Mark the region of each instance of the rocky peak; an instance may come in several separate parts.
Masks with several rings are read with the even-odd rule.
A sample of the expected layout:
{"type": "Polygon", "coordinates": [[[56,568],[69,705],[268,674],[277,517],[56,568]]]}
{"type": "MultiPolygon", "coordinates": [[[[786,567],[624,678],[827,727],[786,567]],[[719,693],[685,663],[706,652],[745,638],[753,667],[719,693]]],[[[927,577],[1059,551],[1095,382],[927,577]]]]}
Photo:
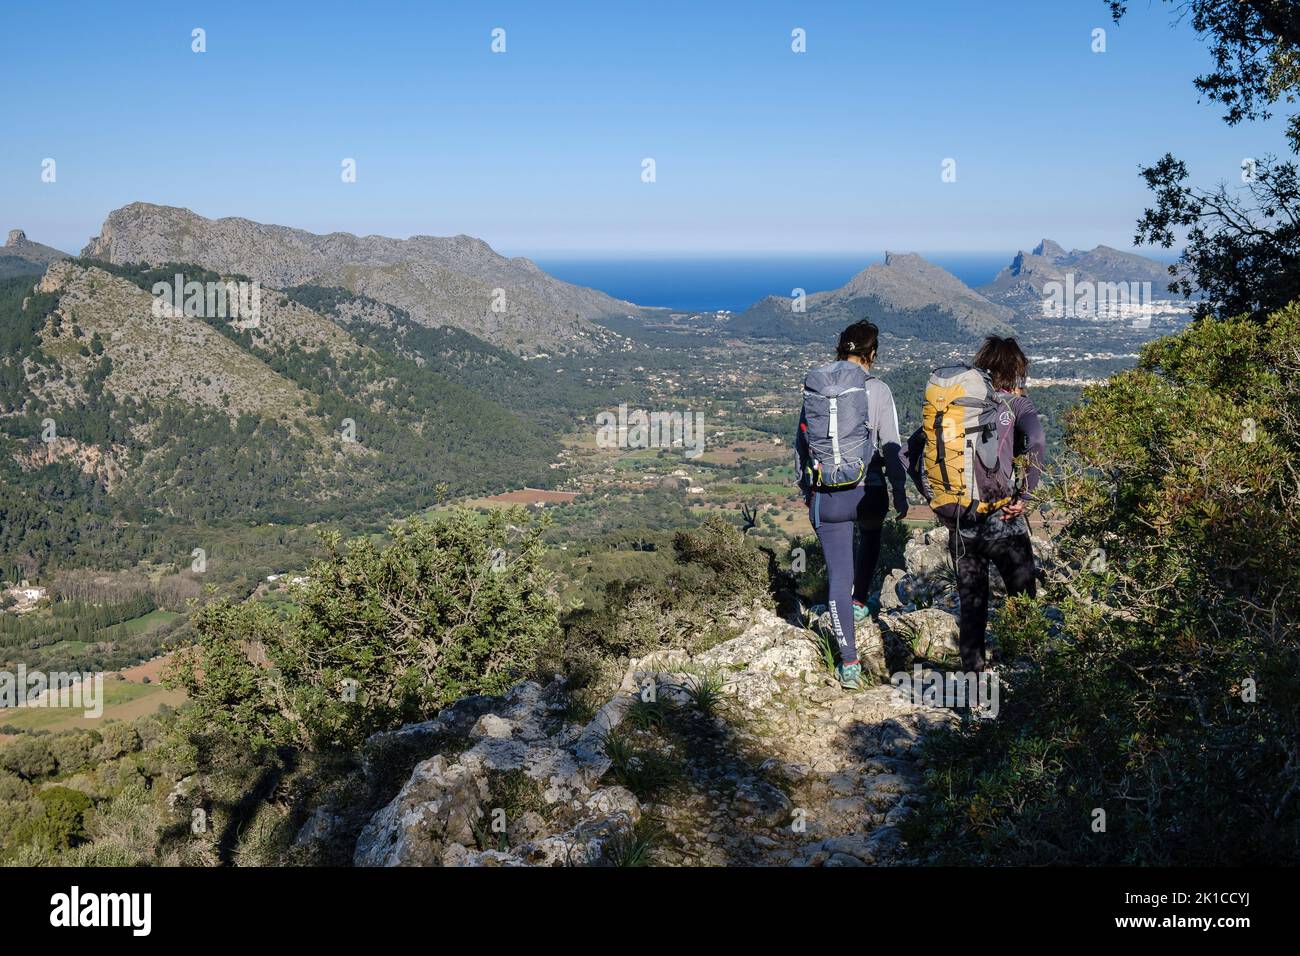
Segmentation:
{"type": "MultiPolygon", "coordinates": [[[[1010,265],[1003,273],[1014,277],[1040,275],[1038,274],[1056,275],[1060,261],[1064,254],[1051,254],[1044,256],[1038,251],[1044,247],[1041,242],[1032,252],[1028,253],[1021,251],[1017,252],[1010,265]]],[[[1053,247],[1060,249],[1048,240],[1048,246],[1049,254],[1053,247]]]]}
{"type": "Polygon", "coordinates": [[[1033,255],[1053,259],[1067,255],[1066,251],[1059,244],[1052,240],[1044,238],[1040,242],[1032,251],[1033,255]]]}
{"type": "Polygon", "coordinates": [[[11,247],[26,243],[28,241],[24,231],[20,229],[11,229],[8,234],[8,238],[4,247],[11,247]]]}
{"type": "Polygon", "coordinates": [[[889,267],[915,271],[922,271],[931,265],[921,255],[914,253],[899,253],[886,251],[884,264],[889,267]]]}

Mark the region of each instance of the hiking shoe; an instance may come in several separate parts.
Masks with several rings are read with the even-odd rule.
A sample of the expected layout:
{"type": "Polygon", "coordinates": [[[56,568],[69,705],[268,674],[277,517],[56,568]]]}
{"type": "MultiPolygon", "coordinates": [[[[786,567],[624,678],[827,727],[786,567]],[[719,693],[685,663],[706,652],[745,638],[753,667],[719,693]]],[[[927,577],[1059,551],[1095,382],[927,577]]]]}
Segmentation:
{"type": "Polygon", "coordinates": [[[870,619],[873,615],[870,603],[864,604],[855,600],[853,603],[854,621],[858,624],[870,619]]]}
{"type": "Polygon", "coordinates": [[[841,664],[836,666],[836,674],[840,684],[844,689],[858,690],[862,688],[862,669],[860,663],[856,662],[849,664],[841,664]]]}

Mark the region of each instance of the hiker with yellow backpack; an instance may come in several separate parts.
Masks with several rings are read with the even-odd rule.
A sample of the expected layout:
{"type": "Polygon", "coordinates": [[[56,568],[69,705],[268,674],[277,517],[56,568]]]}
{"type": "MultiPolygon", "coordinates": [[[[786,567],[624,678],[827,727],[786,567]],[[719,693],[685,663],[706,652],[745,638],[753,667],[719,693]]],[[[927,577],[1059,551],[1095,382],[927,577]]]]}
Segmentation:
{"type": "Polygon", "coordinates": [[[969,365],[961,364],[934,369],[927,384],[920,428],[908,440],[907,471],[941,523],[949,530],[949,554],[954,563],[960,602],[959,645],[963,670],[982,671],[989,662],[985,644],[989,590],[989,563],[998,568],[1008,595],[1036,593],[1035,566],[1025,509],[1040,479],[1045,453],[1044,432],[1032,400],[1024,393],[1028,360],[1014,338],[988,336],[969,365]]]}

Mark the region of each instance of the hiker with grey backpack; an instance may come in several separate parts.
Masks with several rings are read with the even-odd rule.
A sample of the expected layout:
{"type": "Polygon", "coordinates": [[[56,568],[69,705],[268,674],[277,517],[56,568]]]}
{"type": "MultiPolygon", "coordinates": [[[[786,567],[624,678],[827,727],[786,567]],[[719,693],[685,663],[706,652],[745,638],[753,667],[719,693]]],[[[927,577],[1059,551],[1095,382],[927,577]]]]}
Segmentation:
{"type": "MultiPolygon", "coordinates": [[[[846,328],[839,338],[836,361],[810,371],[804,381],[802,410],[795,445],[799,487],[824,554],[829,578],[829,594],[825,614],[838,649],[837,675],[842,686],[854,689],[862,686],[862,664],[856,642],[856,625],[870,619],[871,587],[880,551],[881,535],[891,498],[899,519],[907,515],[906,472],[901,456],[901,440],[892,391],[869,371],[878,354],[878,328],[865,319],[846,328]],[[855,530],[860,538],[855,550],[855,530]]],[[[883,664],[883,653],[873,653],[874,663],[883,664]]]]}
{"type": "Polygon", "coordinates": [[[934,369],[926,388],[921,427],[909,439],[906,457],[908,472],[939,520],[949,531],[949,555],[954,564],[959,601],[959,650],[964,671],[983,671],[988,663],[986,641],[990,562],[999,570],[1008,596],[1036,592],[1036,571],[1025,510],[1038,484],[1045,455],[1044,431],[1033,403],[1024,392],[1028,360],[1014,339],[989,335],[971,362],[934,369]]]}

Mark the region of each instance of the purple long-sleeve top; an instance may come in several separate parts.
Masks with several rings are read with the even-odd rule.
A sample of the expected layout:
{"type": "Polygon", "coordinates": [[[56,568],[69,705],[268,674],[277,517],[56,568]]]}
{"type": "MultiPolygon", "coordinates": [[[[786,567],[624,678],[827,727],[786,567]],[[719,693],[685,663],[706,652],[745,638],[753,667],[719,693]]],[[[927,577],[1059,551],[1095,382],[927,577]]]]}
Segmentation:
{"type": "Polygon", "coordinates": [[[1025,456],[1027,461],[1024,473],[1024,482],[1021,490],[1023,495],[1030,496],[1039,484],[1046,451],[1045,434],[1035,406],[1029,396],[1017,395],[1006,395],[1015,419],[1014,453],[1016,457],[1025,456]]]}

